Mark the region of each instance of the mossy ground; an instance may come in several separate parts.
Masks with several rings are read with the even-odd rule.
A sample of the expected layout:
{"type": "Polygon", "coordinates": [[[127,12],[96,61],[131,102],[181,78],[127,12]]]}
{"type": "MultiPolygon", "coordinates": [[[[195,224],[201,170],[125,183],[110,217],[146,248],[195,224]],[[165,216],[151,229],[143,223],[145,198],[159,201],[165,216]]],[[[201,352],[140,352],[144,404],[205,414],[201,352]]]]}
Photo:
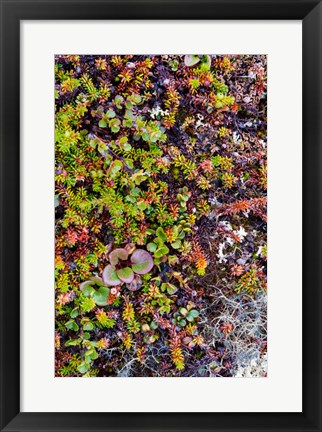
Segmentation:
{"type": "MultiPolygon", "coordinates": [[[[56,286],[56,376],[234,376],[256,359],[259,363],[266,353],[267,167],[267,144],[266,57],[261,55],[207,56],[160,55],[156,56],[94,56],[62,55],[55,59],[55,131],[56,286]],[[94,284],[92,291],[80,289],[82,283],[94,277],[100,277],[109,260],[109,253],[117,248],[142,249],[152,254],[154,264],[151,271],[142,275],[134,292],[125,282],[101,292],[107,298],[92,294],[100,288],[94,284]]],[[[259,368],[261,377],[266,373],[259,368]]]]}

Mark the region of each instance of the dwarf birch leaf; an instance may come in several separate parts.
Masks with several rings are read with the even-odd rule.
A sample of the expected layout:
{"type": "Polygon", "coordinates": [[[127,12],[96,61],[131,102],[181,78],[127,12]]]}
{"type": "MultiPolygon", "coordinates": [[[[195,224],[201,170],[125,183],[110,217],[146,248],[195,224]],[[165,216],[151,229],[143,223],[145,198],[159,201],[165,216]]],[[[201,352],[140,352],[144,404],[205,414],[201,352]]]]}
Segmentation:
{"type": "Polygon", "coordinates": [[[115,117],[115,113],[113,109],[109,109],[106,113],[106,117],[109,118],[113,118],[115,117]]]}
{"type": "Polygon", "coordinates": [[[154,243],[148,243],[147,246],[148,251],[153,252],[157,249],[157,245],[154,243]]]}
{"type": "Polygon", "coordinates": [[[165,245],[163,245],[154,252],[154,256],[157,258],[159,258],[167,254],[169,251],[168,247],[165,245]]]}
{"type": "Polygon", "coordinates": [[[193,320],[199,316],[199,312],[196,310],[190,310],[186,316],[186,319],[190,322],[194,321],[193,320]]]}
{"type": "Polygon", "coordinates": [[[181,245],[182,244],[178,241],[174,241],[176,242],[171,243],[172,248],[177,249],[179,249],[181,245]]]}
{"type": "Polygon", "coordinates": [[[169,283],[167,285],[167,290],[168,294],[172,295],[173,294],[177,291],[177,287],[169,283]]]}
{"type": "Polygon", "coordinates": [[[79,309],[75,308],[71,311],[70,316],[72,318],[76,318],[78,315],[78,310],[79,309]]]}
{"type": "Polygon", "coordinates": [[[87,363],[83,362],[78,366],[77,370],[81,373],[84,374],[90,369],[90,367],[87,363]]]}
{"type": "Polygon", "coordinates": [[[199,312],[196,310],[193,309],[189,311],[189,313],[193,318],[197,318],[199,316],[199,312]]]}
{"type": "Polygon", "coordinates": [[[99,121],[99,127],[101,128],[105,128],[107,125],[106,121],[102,119],[99,121]]]}
{"type": "Polygon", "coordinates": [[[162,227],[158,227],[156,231],[156,235],[162,240],[165,241],[166,239],[167,238],[165,233],[162,227]]]}
{"type": "Polygon", "coordinates": [[[114,177],[117,173],[118,171],[122,169],[123,165],[121,161],[117,160],[114,160],[110,166],[111,175],[114,177]]]}
{"type": "Polygon", "coordinates": [[[94,327],[93,323],[92,323],[88,321],[89,322],[85,322],[83,325],[83,329],[86,331],[91,331],[95,328],[94,327]]]}

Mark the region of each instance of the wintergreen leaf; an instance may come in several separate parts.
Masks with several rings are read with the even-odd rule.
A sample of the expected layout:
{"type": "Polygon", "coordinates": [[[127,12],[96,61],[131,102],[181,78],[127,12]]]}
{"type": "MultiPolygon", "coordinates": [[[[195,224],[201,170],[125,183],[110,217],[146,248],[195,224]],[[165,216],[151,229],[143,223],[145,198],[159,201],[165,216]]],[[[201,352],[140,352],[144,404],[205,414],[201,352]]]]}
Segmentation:
{"type": "Polygon", "coordinates": [[[98,306],[105,306],[108,304],[107,300],[110,293],[110,289],[106,287],[101,287],[94,293],[93,298],[95,302],[98,306]]]}
{"type": "Polygon", "coordinates": [[[120,261],[118,260],[126,260],[128,257],[128,253],[126,249],[124,248],[117,248],[110,253],[109,256],[110,263],[114,266],[120,261]]]}
{"type": "Polygon", "coordinates": [[[186,66],[190,67],[194,66],[200,62],[200,59],[198,55],[185,55],[184,60],[186,66]]]}
{"type": "Polygon", "coordinates": [[[118,277],[116,273],[115,269],[112,265],[108,265],[104,268],[103,273],[103,279],[104,283],[108,286],[114,286],[118,285],[122,283],[118,277]]]}
{"type": "Polygon", "coordinates": [[[152,269],[154,264],[153,259],[149,252],[146,251],[141,249],[136,249],[133,253],[131,257],[132,267],[133,271],[138,274],[145,274],[149,272],[152,269]]]}
{"type": "Polygon", "coordinates": [[[201,60],[203,65],[207,67],[208,71],[210,69],[211,65],[211,59],[210,55],[203,55],[201,60]]]}
{"type": "Polygon", "coordinates": [[[92,281],[86,281],[82,283],[81,283],[79,288],[83,293],[85,296],[90,297],[94,292],[95,291],[92,285],[95,283],[92,281]]]}
{"type": "Polygon", "coordinates": [[[132,282],[126,285],[129,290],[132,291],[136,291],[140,289],[142,285],[142,281],[140,276],[137,274],[135,274],[132,282]]]}
{"type": "Polygon", "coordinates": [[[91,277],[90,279],[95,285],[100,286],[104,286],[104,282],[103,282],[102,278],[101,278],[97,276],[93,276],[95,277],[91,277]]]}
{"type": "Polygon", "coordinates": [[[120,269],[116,271],[117,275],[121,281],[125,282],[126,283],[130,283],[132,282],[134,278],[134,274],[132,269],[129,267],[125,267],[127,268],[120,269]]]}

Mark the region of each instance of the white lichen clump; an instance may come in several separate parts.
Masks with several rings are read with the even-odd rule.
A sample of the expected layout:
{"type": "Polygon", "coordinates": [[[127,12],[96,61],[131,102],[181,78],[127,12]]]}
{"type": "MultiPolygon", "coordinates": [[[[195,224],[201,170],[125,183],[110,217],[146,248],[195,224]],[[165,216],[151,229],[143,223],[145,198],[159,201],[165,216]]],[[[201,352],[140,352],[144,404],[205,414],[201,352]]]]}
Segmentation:
{"type": "Polygon", "coordinates": [[[267,376],[267,354],[265,354],[261,357],[253,358],[247,366],[239,365],[235,374],[234,377],[239,378],[256,378],[263,377],[267,376]]]}

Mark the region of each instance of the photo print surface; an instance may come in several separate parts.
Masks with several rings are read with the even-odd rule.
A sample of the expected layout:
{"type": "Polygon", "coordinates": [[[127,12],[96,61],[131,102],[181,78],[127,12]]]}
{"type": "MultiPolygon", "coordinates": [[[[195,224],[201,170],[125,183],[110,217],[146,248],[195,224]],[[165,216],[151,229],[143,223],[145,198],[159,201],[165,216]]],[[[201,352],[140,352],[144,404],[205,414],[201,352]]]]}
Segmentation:
{"type": "Polygon", "coordinates": [[[267,57],[263,55],[180,54],[175,55],[55,55],[55,377],[267,377],[267,57]]]}

